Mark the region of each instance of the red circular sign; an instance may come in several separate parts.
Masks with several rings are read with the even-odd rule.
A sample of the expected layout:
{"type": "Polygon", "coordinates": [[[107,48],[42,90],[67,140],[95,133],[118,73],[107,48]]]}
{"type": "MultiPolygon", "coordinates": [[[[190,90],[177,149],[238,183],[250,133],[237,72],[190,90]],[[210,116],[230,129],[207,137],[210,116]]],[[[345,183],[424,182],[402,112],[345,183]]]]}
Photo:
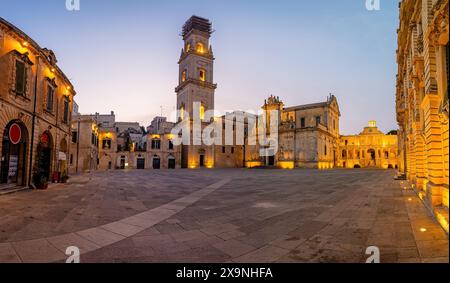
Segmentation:
{"type": "Polygon", "coordinates": [[[11,125],[9,131],[9,138],[11,143],[15,145],[18,144],[21,140],[21,129],[19,125],[15,123],[11,125]]]}

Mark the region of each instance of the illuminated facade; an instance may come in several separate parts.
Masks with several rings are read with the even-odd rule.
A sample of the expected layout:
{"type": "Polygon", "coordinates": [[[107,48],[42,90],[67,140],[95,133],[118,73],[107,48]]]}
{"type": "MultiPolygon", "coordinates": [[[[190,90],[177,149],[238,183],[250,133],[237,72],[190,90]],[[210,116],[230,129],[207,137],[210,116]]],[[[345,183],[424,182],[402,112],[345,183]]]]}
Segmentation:
{"type": "Polygon", "coordinates": [[[397,132],[393,132],[385,134],[378,129],[375,121],[370,121],[368,126],[358,135],[341,136],[339,142],[339,167],[348,168],[372,168],[391,169],[398,168],[397,164],[398,160],[397,156],[398,152],[398,143],[397,132]]]}
{"type": "Polygon", "coordinates": [[[0,131],[2,138],[0,145],[1,160],[0,175],[0,187],[28,186],[30,184],[44,183],[52,180],[56,172],[67,175],[70,135],[71,116],[73,104],[73,98],[76,94],[70,81],[58,67],[55,54],[50,49],[42,48],[23,32],[0,17],[0,131]]]}
{"type": "Polygon", "coordinates": [[[411,182],[426,205],[437,217],[448,233],[449,181],[449,144],[448,117],[449,105],[448,100],[449,42],[449,27],[448,0],[403,0],[400,4],[400,26],[398,30],[398,45],[397,56],[398,68],[396,102],[397,118],[399,126],[399,147],[400,151],[399,162],[400,171],[411,182]]]}
{"type": "Polygon", "coordinates": [[[88,172],[93,170],[97,170],[99,158],[99,134],[97,122],[91,115],[73,115],[71,130],[70,153],[69,162],[69,173],[77,173],[88,172]]]}
{"type": "Polygon", "coordinates": [[[263,160],[266,166],[277,166],[283,168],[290,169],[295,167],[306,168],[330,169],[336,167],[338,163],[339,117],[340,119],[340,112],[336,96],[330,95],[325,102],[289,107],[285,107],[282,101],[277,97],[272,96],[267,99],[263,107],[264,111],[277,110],[280,116],[279,119],[280,123],[278,132],[278,136],[279,149],[276,155],[267,157],[263,160]]]}
{"type": "MultiPolygon", "coordinates": [[[[177,96],[177,108],[180,113],[178,118],[179,122],[191,123],[192,126],[194,119],[200,118],[202,121],[202,130],[211,122],[203,120],[205,111],[214,109],[214,96],[217,86],[214,82],[213,70],[214,60],[213,52],[209,42],[212,32],[212,26],[209,20],[195,16],[192,16],[183,27],[182,33],[184,44],[179,62],[179,86],[175,89],[177,96]],[[196,102],[200,105],[198,113],[193,109],[196,102]]],[[[194,142],[202,137],[194,137],[192,131],[190,136],[192,141],[189,145],[182,145],[182,168],[214,167],[214,147],[209,147],[201,143],[194,142]]]]}

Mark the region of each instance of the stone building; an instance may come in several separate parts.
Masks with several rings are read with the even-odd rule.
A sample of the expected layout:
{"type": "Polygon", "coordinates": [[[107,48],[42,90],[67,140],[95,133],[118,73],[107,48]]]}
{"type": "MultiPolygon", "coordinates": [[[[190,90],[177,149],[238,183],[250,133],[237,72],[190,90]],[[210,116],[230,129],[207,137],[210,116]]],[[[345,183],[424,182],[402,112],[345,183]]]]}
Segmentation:
{"type": "Polygon", "coordinates": [[[0,18],[0,131],[2,138],[0,145],[1,160],[0,173],[0,187],[27,186],[34,183],[52,180],[53,172],[67,173],[67,163],[69,151],[71,116],[75,91],[69,80],[57,65],[57,60],[55,55],[51,50],[41,47],[22,31],[2,18],[0,18]]]}
{"type": "Polygon", "coordinates": [[[72,132],[70,146],[69,169],[70,174],[76,173],[89,172],[98,169],[99,157],[99,133],[97,121],[92,115],[74,115],[72,121],[72,132]]]}
{"type": "Polygon", "coordinates": [[[339,120],[340,116],[339,107],[335,96],[330,95],[325,102],[289,107],[284,107],[284,103],[277,97],[271,96],[265,102],[263,107],[264,111],[276,110],[279,114],[279,124],[278,137],[279,151],[273,156],[269,156],[265,158],[265,165],[270,166],[277,166],[283,168],[289,169],[297,167],[326,169],[336,167],[338,163],[339,120]]]}
{"type": "Polygon", "coordinates": [[[448,113],[449,109],[448,96],[449,48],[449,27],[448,0],[403,0],[400,4],[400,26],[398,30],[398,43],[397,58],[398,66],[396,100],[397,119],[399,126],[399,164],[400,170],[413,185],[426,205],[437,217],[448,232],[449,182],[449,150],[448,113]]]}
{"type": "Polygon", "coordinates": [[[212,32],[212,24],[206,19],[195,16],[192,16],[184,25],[182,31],[182,35],[184,43],[179,61],[179,83],[175,91],[177,95],[177,109],[179,112],[178,122],[183,123],[190,123],[191,134],[190,132],[191,142],[187,145],[182,145],[181,152],[182,168],[212,167],[214,162],[214,148],[205,145],[201,143],[198,144],[194,141],[200,137],[193,137],[193,129],[194,119],[202,119],[201,126],[203,130],[211,121],[204,121],[203,116],[206,110],[214,110],[214,96],[217,86],[214,82],[213,71],[214,58],[212,48],[209,43],[212,32]],[[194,104],[199,104],[199,109],[194,111],[194,104]]]}
{"type": "Polygon", "coordinates": [[[396,131],[385,134],[379,130],[376,124],[376,121],[370,121],[368,126],[358,135],[341,136],[339,142],[339,167],[348,168],[372,168],[391,169],[398,168],[397,164],[398,160],[397,156],[398,152],[398,140],[396,131]]]}

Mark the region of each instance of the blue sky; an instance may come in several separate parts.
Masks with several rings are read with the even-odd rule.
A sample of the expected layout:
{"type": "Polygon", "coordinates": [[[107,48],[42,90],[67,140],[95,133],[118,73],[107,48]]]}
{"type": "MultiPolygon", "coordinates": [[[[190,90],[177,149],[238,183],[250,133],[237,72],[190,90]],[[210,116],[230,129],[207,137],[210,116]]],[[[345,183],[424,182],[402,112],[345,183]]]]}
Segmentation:
{"type": "Polygon", "coordinates": [[[341,134],[359,133],[369,120],[377,120],[381,130],[386,131],[397,128],[395,120],[396,32],[398,25],[398,0],[381,0],[381,11],[367,11],[364,0],[188,0],[81,0],[81,10],[76,12],[66,11],[65,0],[0,0],[0,16],[16,25],[40,44],[55,51],[61,67],[74,84],[78,93],[76,99],[82,113],[115,111],[119,120],[140,122],[147,126],[153,117],[160,114],[162,105],[164,116],[174,110],[176,99],[174,91],[178,81],[178,61],[183,43],[179,35],[184,22],[193,14],[209,18],[215,30],[211,41],[215,55],[215,80],[218,84],[216,95],[216,109],[220,111],[258,109],[270,94],[278,96],[289,106],[324,101],[330,92],[336,95],[341,109],[341,134]]]}

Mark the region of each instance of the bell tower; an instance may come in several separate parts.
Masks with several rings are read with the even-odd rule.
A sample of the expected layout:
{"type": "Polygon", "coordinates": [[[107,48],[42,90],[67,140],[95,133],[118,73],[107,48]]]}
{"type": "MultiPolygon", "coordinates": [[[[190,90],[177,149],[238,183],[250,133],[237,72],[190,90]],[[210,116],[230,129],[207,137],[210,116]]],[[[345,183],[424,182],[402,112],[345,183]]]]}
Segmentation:
{"type": "MultiPolygon", "coordinates": [[[[196,16],[192,16],[184,25],[182,29],[182,34],[184,45],[181,52],[181,56],[179,62],[179,84],[175,90],[177,95],[177,109],[188,113],[192,121],[194,113],[193,108],[194,103],[200,103],[201,107],[201,111],[214,110],[214,94],[217,87],[213,80],[213,67],[214,61],[213,52],[209,42],[212,32],[212,23],[207,19],[196,16]]],[[[182,120],[186,117],[178,117],[178,120],[182,120]]]]}
{"type": "Polygon", "coordinates": [[[177,97],[178,122],[184,121],[191,124],[191,144],[183,144],[181,151],[181,162],[183,168],[214,167],[214,147],[204,145],[196,131],[193,132],[193,124],[194,120],[201,120],[201,127],[202,131],[211,122],[205,120],[205,111],[214,110],[214,96],[217,86],[214,82],[213,71],[214,58],[212,49],[209,42],[212,32],[212,23],[207,19],[196,16],[192,16],[184,25],[182,29],[182,35],[184,43],[179,61],[179,83],[175,90],[177,97]],[[199,105],[200,109],[194,109],[194,105],[199,105]]]}

